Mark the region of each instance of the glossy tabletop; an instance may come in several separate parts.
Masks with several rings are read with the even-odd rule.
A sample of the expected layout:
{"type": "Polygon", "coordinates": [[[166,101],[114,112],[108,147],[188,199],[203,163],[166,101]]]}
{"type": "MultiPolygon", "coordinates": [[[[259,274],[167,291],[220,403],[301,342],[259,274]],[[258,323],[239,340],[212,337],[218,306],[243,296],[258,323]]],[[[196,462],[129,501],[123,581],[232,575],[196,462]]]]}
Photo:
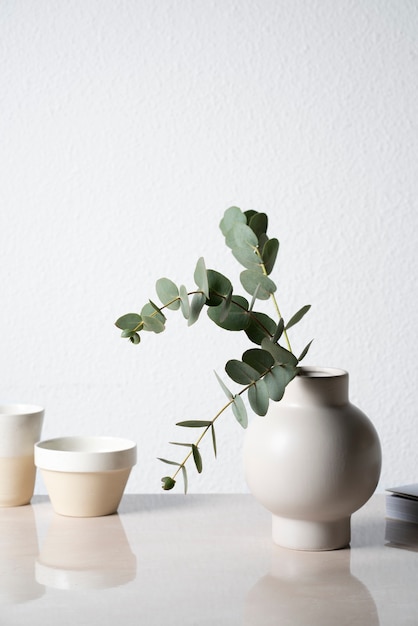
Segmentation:
{"type": "Polygon", "coordinates": [[[275,546],[271,540],[271,515],[258,505],[250,495],[181,495],[163,493],[159,495],[125,495],[117,515],[98,518],[67,518],[55,514],[47,497],[38,496],[27,506],[0,510],[0,624],[10,626],[115,625],[219,626],[223,625],[362,626],[418,625],[418,553],[411,546],[398,547],[388,542],[384,495],[377,495],[352,517],[352,548],[322,553],[292,551],[275,546]]]}

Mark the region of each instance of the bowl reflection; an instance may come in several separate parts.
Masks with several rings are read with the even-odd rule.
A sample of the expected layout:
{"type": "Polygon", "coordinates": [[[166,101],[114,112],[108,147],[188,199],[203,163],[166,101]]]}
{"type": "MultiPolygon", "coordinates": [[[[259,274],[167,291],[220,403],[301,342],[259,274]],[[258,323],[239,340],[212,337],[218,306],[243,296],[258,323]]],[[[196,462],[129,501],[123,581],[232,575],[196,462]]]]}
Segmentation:
{"type": "Polygon", "coordinates": [[[56,515],[51,524],[36,563],[36,580],[42,584],[59,589],[97,589],[121,586],[136,578],[136,556],[132,551],[119,516],[115,514],[98,518],[75,518],[56,515]]]}

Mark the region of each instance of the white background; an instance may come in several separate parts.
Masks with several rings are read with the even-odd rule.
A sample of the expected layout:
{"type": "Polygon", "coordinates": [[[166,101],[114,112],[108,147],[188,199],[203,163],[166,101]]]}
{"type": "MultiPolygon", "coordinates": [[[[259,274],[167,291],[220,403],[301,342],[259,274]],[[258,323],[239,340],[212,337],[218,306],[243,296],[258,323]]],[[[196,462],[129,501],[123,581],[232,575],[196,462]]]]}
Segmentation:
{"type": "MultiPolygon", "coordinates": [[[[173,425],[180,419],[210,419],[226,400],[213,374],[248,347],[243,338],[216,328],[206,317],[189,329],[180,313],[171,313],[164,335],[146,335],[139,347],[122,340],[113,324],[119,315],[139,309],[154,293],[155,280],[164,275],[193,289],[193,270],[199,255],[212,267],[230,276],[239,292],[239,268],[224,245],[218,225],[225,209],[232,204],[270,214],[270,235],[279,237],[281,246],[274,277],[283,314],[287,318],[307,302],[313,309],[291,336],[296,351],[315,338],[307,363],[345,368],[350,374],[351,400],[371,418],[381,437],[384,459],[380,490],[395,483],[418,481],[416,347],[418,340],[416,299],[418,198],[418,3],[411,0],[72,0],[1,0],[0,7],[1,86],[0,95],[0,287],[0,402],[34,402],[46,406],[43,438],[66,434],[108,434],[133,438],[138,444],[138,462],[128,485],[128,492],[160,492],[160,477],[168,472],[156,456],[181,457],[168,441],[187,437],[173,425]]],[[[228,412],[218,426],[218,459],[214,461],[210,445],[203,446],[204,474],[190,473],[190,492],[245,492],[241,462],[243,431],[228,412]]],[[[36,491],[45,492],[40,479],[36,491]]]]}

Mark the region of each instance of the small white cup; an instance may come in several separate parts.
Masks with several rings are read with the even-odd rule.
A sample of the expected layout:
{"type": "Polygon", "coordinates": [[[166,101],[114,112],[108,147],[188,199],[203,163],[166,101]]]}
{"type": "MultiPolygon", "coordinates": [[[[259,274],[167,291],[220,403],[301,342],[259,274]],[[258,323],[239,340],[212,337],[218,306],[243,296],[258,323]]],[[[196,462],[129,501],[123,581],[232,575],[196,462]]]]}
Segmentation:
{"type": "Polygon", "coordinates": [[[21,404],[12,404],[8,405],[0,405],[0,507],[10,507],[28,504],[33,496],[36,472],[34,461],[34,444],[40,439],[44,415],[44,409],[38,406],[21,404]]]}

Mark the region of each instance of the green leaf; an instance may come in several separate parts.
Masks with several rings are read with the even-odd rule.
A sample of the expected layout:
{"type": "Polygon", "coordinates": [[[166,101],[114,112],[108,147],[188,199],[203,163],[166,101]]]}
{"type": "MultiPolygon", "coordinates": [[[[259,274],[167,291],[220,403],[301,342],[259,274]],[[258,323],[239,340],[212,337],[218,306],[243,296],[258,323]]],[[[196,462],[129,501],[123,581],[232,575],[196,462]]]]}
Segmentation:
{"type": "Polygon", "coordinates": [[[191,448],[193,444],[190,443],[176,442],[171,441],[170,444],[171,445],[173,445],[185,447],[189,447],[191,448]]]}
{"type": "Polygon", "coordinates": [[[302,352],[298,359],[299,362],[303,360],[307,354],[311,345],[313,341],[312,339],[305,347],[302,352]]]}
{"type": "Polygon", "coordinates": [[[141,312],[141,317],[154,317],[163,323],[165,323],[166,319],[165,315],[164,315],[159,307],[150,300],[149,302],[142,307],[141,312]]]}
{"type": "Polygon", "coordinates": [[[226,386],[222,380],[219,376],[215,370],[215,375],[222,389],[229,400],[231,400],[233,399],[233,395],[230,391],[226,386]]]}
{"type": "Polygon", "coordinates": [[[241,396],[237,394],[234,398],[234,401],[232,405],[232,410],[235,417],[239,424],[245,429],[248,425],[248,418],[246,408],[241,396]]]}
{"type": "Polygon", "coordinates": [[[217,447],[215,431],[215,430],[213,423],[211,429],[212,441],[214,453],[215,459],[217,456],[217,447]]]}
{"type": "Polygon", "coordinates": [[[179,309],[180,305],[179,296],[179,292],[177,287],[174,282],[169,279],[165,278],[159,278],[156,283],[156,291],[160,301],[170,309],[175,310],[179,309]]]}
{"type": "Polygon", "coordinates": [[[209,289],[207,272],[205,264],[203,257],[200,257],[197,262],[194,273],[194,279],[197,286],[201,289],[204,294],[206,298],[209,298],[209,289]]]}
{"type": "Polygon", "coordinates": [[[238,223],[231,228],[226,235],[225,240],[226,245],[232,249],[237,248],[244,248],[253,249],[257,248],[258,244],[258,239],[257,237],[250,227],[243,223],[238,223]]]}
{"type": "Polygon", "coordinates": [[[246,223],[249,224],[250,220],[251,222],[252,217],[256,215],[257,213],[257,211],[253,210],[248,210],[244,212],[244,214],[246,218],[246,223]]]}
{"type": "Polygon", "coordinates": [[[276,285],[269,277],[256,271],[250,270],[244,270],[240,275],[241,284],[248,293],[253,294],[258,287],[257,298],[261,300],[267,300],[270,296],[270,295],[276,291],[276,285]]]}
{"type": "Polygon", "coordinates": [[[251,321],[250,317],[248,314],[248,301],[241,296],[232,296],[227,316],[223,319],[223,315],[222,304],[215,307],[210,307],[207,312],[210,319],[219,326],[224,329],[234,331],[238,331],[245,330],[249,325],[251,321]]]}
{"type": "Polygon", "coordinates": [[[219,319],[220,323],[226,322],[225,321],[229,314],[231,306],[232,300],[232,288],[230,292],[223,301],[220,306],[220,314],[219,319]]]}
{"type": "Polygon", "coordinates": [[[183,315],[185,319],[189,319],[190,313],[190,305],[188,293],[186,287],[182,284],[179,289],[180,301],[181,310],[183,315]]]}
{"type": "Polygon", "coordinates": [[[281,364],[287,364],[295,367],[298,362],[297,358],[289,351],[275,343],[272,343],[268,338],[262,340],[261,345],[263,349],[271,353],[276,363],[281,364]]]}
{"type": "Polygon", "coordinates": [[[178,426],[194,428],[207,427],[211,425],[213,421],[195,420],[189,420],[185,421],[181,421],[176,424],[178,426]]]}
{"type": "Polygon", "coordinates": [[[260,378],[259,372],[248,364],[236,359],[232,359],[227,362],[225,366],[226,372],[231,379],[238,383],[243,385],[247,385],[252,383],[260,378]]]}
{"type": "Polygon", "coordinates": [[[272,343],[277,343],[282,335],[284,330],[284,322],[283,318],[280,318],[279,323],[278,321],[277,327],[272,338],[272,343]]]}
{"type": "Polygon", "coordinates": [[[190,308],[190,312],[188,320],[188,326],[193,325],[198,319],[200,315],[202,309],[206,302],[206,298],[203,294],[199,293],[195,293],[192,298],[190,308]]]}
{"type": "Polygon", "coordinates": [[[229,231],[232,227],[238,223],[246,224],[246,217],[238,207],[232,206],[227,209],[224,213],[224,215],[219,225],[220,228],[223,235],[226,236],[229,231]]]}
{"type": "Polygon", "coordinates": [[[182,465],[180,463],[168,460],[167,459],[158,457],[158,461],[159,460],[164,463],[175,466],[178,466],[182,465]]]}
{"type": "Polygon", "coordinates": [[[242,361],[248,364],[260,373],[263,374],[268,370],[274,365],[274,359],[272,355],[268,352],[262,349],[254,348],[255,349],[250,349],[244,352],[242,356],[242,361]]]}
{"type": "Polygon", "coordinates": [[[162,332],[166,329],[164,325],[157,317],[145,316],[143,317],[144,329],[144,330],[152,332],[157,333],[157,334],[162,332]]]}
{"type": "Polygon", "coordinates": [[[257,236],[258,241],[261,235],[266,234],[268,226],[268,216],[264,213],[257,213],[249,220],[249,226],[257,236]]]}
{"type": "Polygon", "coordinates": [[[195,444],[192,444],[192,449],[193,457],[198,473],[201,473],[203,468],[202,462],[202,458],[200,452],[198,448],[195,444]]]}
{"type": "Polygon", "coordinates": [[[309,310],[311,307],[311,305],[305,305],[294,315],[292,317],[286,325],[286,330],[298,323],[304,316],[309,310]]]}
{"type": "Polygon", "coordinates": [[[252,312],[250,317],[250,321],[245,331],[249,339],[254,343],[260,345],[263,339],[272,337],[276,329],[276,325],[275,321],[264,313],[252,312]]]}
{"type": "Polygon", "coordinates": [[[184,485],[184,493],[187,494],[188,488],[188,480],[186,467],[183,464],[181,467],[184,485]]]}
{"type": "Polygon", "coordinates": [[[269,396],[274,401],[280,401],[284,394],[286,385],[288,384],[293,377],[293,371],[289,368],[279,365],[275,365],[263,379],[265,382],[269,396]]]}
{"type": "Polygon", "coordinates": [[[134,344],[139,344],[140,342],[140,337],[138,333],[133,333],[133,335],[128,339],[134,344]]]}
{"type": "Polygon", "coordinates": [[[232,249],[232,254],[240,264],[249,269],[261,270],[261,261],[259,257],[256,253],[254,249],[249,247],[241,248],[236,247],[232,249]]]}
{"type": "Polygon", "coordinates": [[[267,240],[262,249],[262,257],[265,268],[268,275],[270,275],[272,271],[275,264],[279,248],[279,241],[275,238],[267,240]]]}
{"type": "Polygon", "coordinates": [[[249,388],[248,393],[248,399],[251,407],[257,415],[264,416],[267,412],[269,404],[269,396],[266,384],[262,378],[249,388]]]}
{"type": "Polygon", "coordinates": [[[140,315],[136,313],[129,313],[120,317],[115,323],[116,327],[122,330],[135,330],[140,323],[141,323],[142,319],[140,315]]]}
{"type": "Polygon", "coordinates": [[[166,476],[161,479],[162,483],[162,486],[163,490],[169,490],[173,489],[176,483],[176,481],[172,478],[168,476],[166,476]]]}
{"type": "Polygon", "coordinates": [[[229,279],[220,273],[214,270],[208,269],[207,273],[209,289],[209,298],[207,298],[206,303],[209,306],[217,306],[222,303],[223,299],[229,295],[232,291],[232,285],[229,279]]]}

